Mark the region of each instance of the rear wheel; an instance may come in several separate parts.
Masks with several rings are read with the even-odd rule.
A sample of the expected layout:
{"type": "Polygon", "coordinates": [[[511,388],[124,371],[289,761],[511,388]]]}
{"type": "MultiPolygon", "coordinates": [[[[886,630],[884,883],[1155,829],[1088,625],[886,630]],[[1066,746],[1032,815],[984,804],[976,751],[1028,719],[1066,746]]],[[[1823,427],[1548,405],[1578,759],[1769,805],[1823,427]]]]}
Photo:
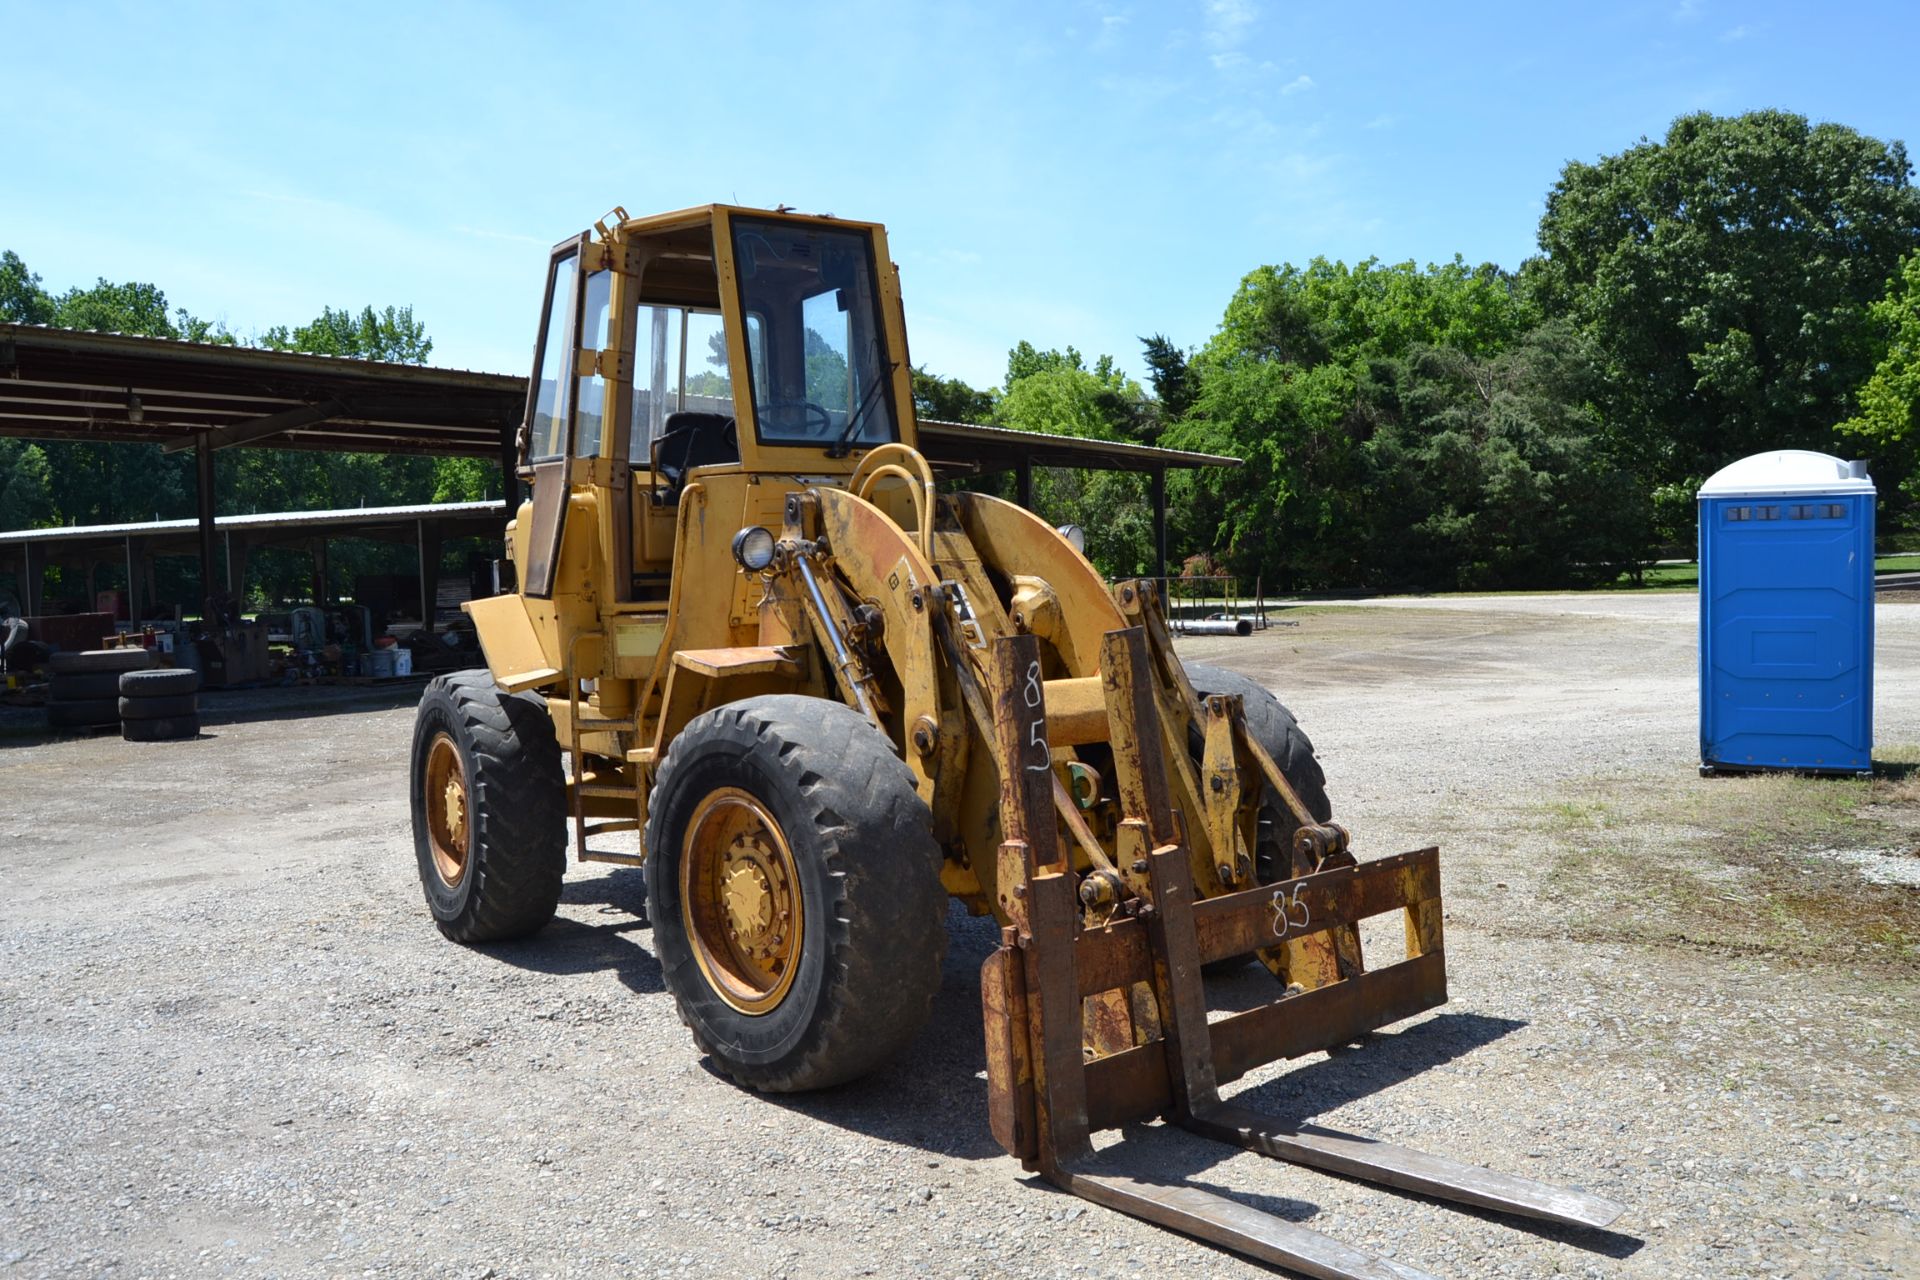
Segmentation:
{"type": "Polygon", "coordinates": [[[486,670],[437,677],[424,690],[416,717],[411,770],[412,821],[419,872],[428,905],[442,933],[459,942],[484,942],[523,936],[544,926],[557,908],[565,866],[565,786],[559,749],[545,705],[536,698],[503,693],[486,670]]]}
{"type": "Polygon", "coordinates": [[[887,739],[864,717],[839,703],[779,694],[730,704],[696,718],[672,741],[650,797],[647,829],[649,916],[665,980],[699,1048],[736,1082],[765,1091],[792,1091],[825,1087],[861,1076],[903,1048],[922,1027],[939,982],[946,941],[940,859],[927,809],[887,739]]]}

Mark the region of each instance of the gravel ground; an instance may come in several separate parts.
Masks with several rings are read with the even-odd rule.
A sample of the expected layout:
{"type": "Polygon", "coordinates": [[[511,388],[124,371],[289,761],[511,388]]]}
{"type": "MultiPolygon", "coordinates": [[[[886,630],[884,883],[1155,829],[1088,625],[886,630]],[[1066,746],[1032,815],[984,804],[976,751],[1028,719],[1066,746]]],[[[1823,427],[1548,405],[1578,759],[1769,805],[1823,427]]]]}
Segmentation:
{"type": "MultiPolygon", "coordinates": [[[[586,869],[570,877],[559,920],[528,943],[466,950],[442,941],[420,904],[403,796],[411,696],[373,693],[271,715],[272,697],[209,698],[207,736],[192,744],[0,741],[0,1276],[1253,1276],[1259,1267],[1031,1183],[993,1144],[985,1123],[977,974],[993,931],[955,914],[945,982],[926,1032],[890,1070],[827,1094],[769,1100],[743,1094],[697,1060],[650,954],[638,871],[586,869]]],[[[1279,1164],[1149,1125],[1126,1135],[1148,1164],[1443,1276],[1913,1276],[1920,1139],[1920,982],[1911,966],[1846,964],[1766,951],[1588,936],[1569,924],[1597,906],[1552,879],[1541,813],[1631,786],[1711,787],[1695,777],[1692,596],[1467,598],[1302,610],[1259,638],[1193,640],[1189,654],[1245,669],[1278,689],[1313,735],[1362,856],[1439,842],[1447,881],[1451,1004],[1337,1056],[1320,1054],[1249,1078],[1243,1101],[1605,1194],[1630,1206],[1616,1233],[1539,1230],[1279,1164]]],[[[1878,741],[1920,744],[1920,603],[1880,606],[1878,741]]]]}

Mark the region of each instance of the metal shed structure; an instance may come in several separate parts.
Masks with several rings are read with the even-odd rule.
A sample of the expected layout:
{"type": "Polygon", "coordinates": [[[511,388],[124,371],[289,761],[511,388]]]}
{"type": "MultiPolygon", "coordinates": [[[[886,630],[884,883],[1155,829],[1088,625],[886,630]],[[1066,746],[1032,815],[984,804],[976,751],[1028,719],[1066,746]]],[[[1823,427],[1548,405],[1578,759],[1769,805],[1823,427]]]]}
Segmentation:
{"type": "MultiPolygon", "coordinates": [[[[0,324],[0,435],[49,440],[145,443],[196,455],[197,514],[191,525],[198,542],[203,594],[224,581],[212,455],[223,448],[248,447],[488,458],[498,463],[506,511],[519,505],[514,440],[527,401],[525,377],[18,324],[0,324]]],[[[1033,468],[1050,466],[1143,473],[1151,477],[1158,576],[1166,576],[1166,475],[1168,470],[1241,465],[1235,458],[1127,443],[1024,432],[970,424],[921,420],[921,450],[936,468],[948,474],[1016,474],[1021,502],[1031,506],[1033,468]]],[[[269,518],[297,519],[299,512],[269,518]]]]}
{"type": "MultiPolygon", "coordinates": [[[[256,548],[294,546],[314,554],[316,584],[326,579],[325,541],[329,536],[368,538],[414,545],[417,551],[421,617],[430,619],[437,593],[439,549],[446,539],[476,536],[497,537],[506,517],[504,501],[494,501],[222,516],[214,520],[219,549],[229,582],[244,582],[247,557],[256,548]]],[[[151,560],[158,555],[198,555],[200,530],[197,519],[173,520],[0,532],[0,571],[14,570],[25,585],[24,613],[41,614],[40,569],[65,557],[88,564],[124,560],[129,588],[128,616],[139,620],[142,603],[152,605],[151,560]]],[[[326,590],[316,585],[315,602],[325,603],[326,590]]]]}

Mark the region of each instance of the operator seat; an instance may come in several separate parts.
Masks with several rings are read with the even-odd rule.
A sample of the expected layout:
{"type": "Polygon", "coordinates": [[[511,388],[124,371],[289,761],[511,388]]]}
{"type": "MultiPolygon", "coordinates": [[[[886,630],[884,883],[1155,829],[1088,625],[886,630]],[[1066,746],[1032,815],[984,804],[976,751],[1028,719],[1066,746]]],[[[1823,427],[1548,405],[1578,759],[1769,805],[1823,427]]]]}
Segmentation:
{"type": "Polygon", "coordinates": [[[741,458],[735,418],[727,414],[697,411],[682,411],[666,415],[657,448],[658,473],[676,493],[681,487],[687,472],[698,467],[740,462],[741,458]]]}

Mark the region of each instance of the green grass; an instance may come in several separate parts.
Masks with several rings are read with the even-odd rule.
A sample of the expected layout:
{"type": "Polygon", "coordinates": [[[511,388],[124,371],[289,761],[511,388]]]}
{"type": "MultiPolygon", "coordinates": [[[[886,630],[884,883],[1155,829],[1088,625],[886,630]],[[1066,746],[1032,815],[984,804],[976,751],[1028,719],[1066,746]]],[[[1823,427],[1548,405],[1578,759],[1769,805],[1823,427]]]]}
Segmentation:
{"type": "Polygon", "coordinates": [[[1911,973],[1920,970],[1920,896],[1911,889],[1868,882],[1822,849],[1914,849],[1920,833],[1920,747],[1901,743],[1875,751],[1876,772],[1865,778],[1814,777],[1784,773],[1726,777],[1613,780],[1576,798],[1543,799],[1532,806],[1530,826],[1547,840],[1555,899],[1571,908],[1570,925],[1577,934],[1652,942],[1679,942],[1911,973]]]}
{"type": "MultiPolygon", "coordinates": [[[[1609,586],[1598,589],[1697,590],[1699,571],[1697,562],[1651,566],[1643,571],[1640,585],[1636,585],[1631,573],[1623,573],[1609,586]]],[[[1878,556],[1875,561],[1875,573],[1920,571],[1920,554],[1878,556]]]]}

